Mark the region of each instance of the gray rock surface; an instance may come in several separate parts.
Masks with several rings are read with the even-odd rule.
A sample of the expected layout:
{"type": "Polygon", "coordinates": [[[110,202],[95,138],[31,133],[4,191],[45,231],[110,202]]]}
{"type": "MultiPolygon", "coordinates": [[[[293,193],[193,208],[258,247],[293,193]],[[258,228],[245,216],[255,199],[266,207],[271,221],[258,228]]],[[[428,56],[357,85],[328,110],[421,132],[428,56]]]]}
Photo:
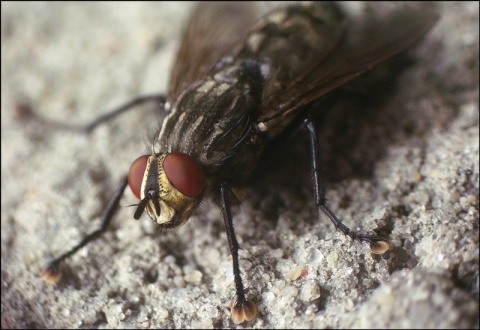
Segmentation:
{"type": "MultiPolygon", "coordinates": [[[[137,95],[165,92],[182,24],[188,19],[189,3],[24,3],[2,2],[1,207],[1,328],[203,328],[234,327],[228,307],[234,296],[232,267],[219,206],[206,201],[193,219],[177,230],[160,233],[147,217],[134,222],[132,208],[122,207],[104,238],[79,251],[65,266],[64,278],[55,286],[42,281],[38,274],[47,259],[67,249],[95,228],[109,198],[133,159],[143,152],[159,121],[150,109],[138,109],[94,131],[90,136],[52,129],[19,118],[17,103],[26,102],[44,115],[63,122],[84,123],[137,95]]],[[[364,231],[379,229],[393,241],[393,250],[381,256],[372,255],[366,246],[350,242],[323,217],[318,218],[311,193],[308,162],[289,157],[282,168],[252,187],[242,205],[234,209],[236,231],[241,245],[241,265],[248,295],[259,303],[259,318],[236,327],[273,328],[467,328],[478,327],[479,269],[479,107],[479,32],[478,2],[439,3],[442,20],[410,54],[415,61],[398,78],[394,91],[388,99],[344,117],[340,109],[322,133],[328,202],[347,226],[364,231]]],[[[137,202],[129,190],[120,203],[123,207],[137,202]]]]}

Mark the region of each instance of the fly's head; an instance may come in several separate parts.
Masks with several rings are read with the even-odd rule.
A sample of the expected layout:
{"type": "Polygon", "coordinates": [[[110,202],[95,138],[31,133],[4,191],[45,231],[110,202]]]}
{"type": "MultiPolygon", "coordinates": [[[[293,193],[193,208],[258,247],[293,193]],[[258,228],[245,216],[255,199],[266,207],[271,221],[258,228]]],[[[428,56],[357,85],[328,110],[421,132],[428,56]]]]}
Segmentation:
{"type": "Polygon", "coordinates": [[[133,193],[141,200],[134,215],[135,220],[140,218],[145,209],[153,221],[165,228],[171,228],[179,226],[186,222],[201,201],[206,182],[204,173],[201,167],[195,159],[188,155],[183,153],[174,152],[172,153],[162,153],[149,156],[145,155],[138,158],[132,163],[128,176],[128,182],[133,193]]]}

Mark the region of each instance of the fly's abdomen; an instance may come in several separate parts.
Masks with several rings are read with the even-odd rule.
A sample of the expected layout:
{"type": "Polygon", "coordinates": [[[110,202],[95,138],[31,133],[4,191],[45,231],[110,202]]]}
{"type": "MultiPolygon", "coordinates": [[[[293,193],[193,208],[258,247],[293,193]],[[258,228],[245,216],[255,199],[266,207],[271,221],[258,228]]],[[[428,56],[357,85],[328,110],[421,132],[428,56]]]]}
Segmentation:
{"type": "Polygon", "coordinates": [[[300,4],[274,11],[262,19],[252,30],[248,35],[246,41],[238,53],[238,57],[255,58],[261,60],[268,68],[266,77],[269,82],[265,87],[263,94],[264,98],[274,93],[288,85],[300,79],[302,75],[309,71],[318,63],[322,62],[342,40],[343,28],[342,23],[343,15],[339,8],[332,3],[321,3],[300,4]]]}

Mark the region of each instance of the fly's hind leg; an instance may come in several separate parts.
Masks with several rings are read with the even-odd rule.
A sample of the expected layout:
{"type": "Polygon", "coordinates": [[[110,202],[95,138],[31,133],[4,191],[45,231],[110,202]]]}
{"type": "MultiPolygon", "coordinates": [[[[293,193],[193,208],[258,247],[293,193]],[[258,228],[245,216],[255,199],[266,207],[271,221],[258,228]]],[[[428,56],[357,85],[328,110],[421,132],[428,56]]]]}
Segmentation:
{"type": "Polygon", "coordinates": [[[320,150],[316,128],[314,123],[311,119],[306,119],[305,123],[307,130],[308,128],[310,143],[310,149],[312,160],[313,187],[315,200],[317,207],[331,220],[335,227],[339,229],[354,240],[368,243],[372,252],[376,254],[384,254],[389,248],[389,243],[387,240],[376,235],[361,234],[350,229],[341,222],[341,221],[327,205],[321,172],[320,150]]]}

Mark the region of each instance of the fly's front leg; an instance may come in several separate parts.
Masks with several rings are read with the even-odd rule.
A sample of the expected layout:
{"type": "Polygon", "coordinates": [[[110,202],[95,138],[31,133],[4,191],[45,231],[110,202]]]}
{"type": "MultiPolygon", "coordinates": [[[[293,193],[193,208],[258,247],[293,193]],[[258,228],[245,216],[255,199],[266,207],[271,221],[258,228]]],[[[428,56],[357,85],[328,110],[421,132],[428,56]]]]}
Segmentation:
{"type": "MultiPolygon", "coordinates": [[[[86,236],[76,245],[69,250],[49,262],[42,272],[42,276],[46,281],[55,282],[59,280],[61,276],[59,268],[62,262],[74,254],[84,246],[102,236],[107,229],[115,213],[118,209],[119,202],[123,194],[128,183],[127,175],[122,180],[119,186],[112,197],[102,217],[99,228],[86,236]]],[[[154,102],[164,104],[166,100],[166,96],[161,95],[146,96],[138,97],[119,107],[115,108],[91,122],[90,124],[83,126],[57,122],[49,119],[44,118],[29,108],[25,108],[26,114],[38,121],[52,128],[71,130],[81,132],[90,133],[98,126],[111,120],[125,112],[145,103],[154,102]]]]}
{"type": "Polygon", "coordinates": [[[227,195],[229,189],[226,183],[224,181],[220,186],[220,191],[222,206],[222,210],[226,231],[228,241],[232,257],[234,278],[236,293],[236,299],[231,309],[232,317],[235,323],[241,323],[244,321],[249,321],[255,318],[257,314],[257,308],[256,304],[250,301],[246,300],[239,265],[239,259],[238,255],[239,245],[235,235],[230,206],[227,195]]]}
{"type": "Polygon", "coordinates": [[[107,229],[114,215],[118,209],[119,202],[123,194],[128,182],[127,177],[124,177],[104,212],[99,228],[86,236],[85,236],[83,240],[69,250],[49,262],[46,266],[42,273],[42,277],[49,282],[56,282],[60,279],[61,275],[59,267],[62,262],[74,254],[83,247],[89,243],[102,236],[102,235],[107,229]]]}
{"type": "Polygon", "coordinates": [[[306,119],[305,123],[309,133],[311,157],[312,157],[313,187],[315,200],[316,204],[328,217],[332,221],[336,228],[339,228],[344,234],[349,236],[354,240],[369,243],[372,253],[378,254],[382,254],[389,249],[389,245],[388,241],[376,235],[360,234],[350,229],[342,223],[329,207],[327,206],[321,172],[321,167],[320,150],[316,128],[314,123],[311,119],[306,119]]]}

